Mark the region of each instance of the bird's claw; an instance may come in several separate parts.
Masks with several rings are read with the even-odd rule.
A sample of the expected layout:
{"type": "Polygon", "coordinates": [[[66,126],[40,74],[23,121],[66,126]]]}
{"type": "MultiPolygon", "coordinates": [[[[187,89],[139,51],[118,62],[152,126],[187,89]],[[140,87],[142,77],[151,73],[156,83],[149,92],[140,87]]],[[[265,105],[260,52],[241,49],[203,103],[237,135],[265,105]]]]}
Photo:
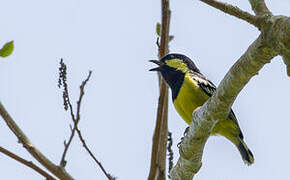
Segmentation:
{"type": "Polygon", "coordinates": [[[184,132],[183,135],[183,136],[180,141],[177,145],[178,149],[179,148],[184,138],[187,134],[189,130],[189,127],[187,127],[184,132]]]}

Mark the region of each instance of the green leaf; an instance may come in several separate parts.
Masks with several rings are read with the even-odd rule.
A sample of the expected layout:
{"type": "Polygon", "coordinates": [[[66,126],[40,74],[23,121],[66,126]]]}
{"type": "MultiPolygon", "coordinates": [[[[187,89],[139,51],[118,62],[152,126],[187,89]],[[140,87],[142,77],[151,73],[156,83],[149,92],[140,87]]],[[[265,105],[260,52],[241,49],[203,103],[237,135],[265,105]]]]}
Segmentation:
{"type": "Polygon", "coordinates": [[[159,23],[157,23],[156,28],[156,32],[158,36],[161,36],[161,24],[159,23]]]}
{"type": "Polygon", "coordinates": [[[0,57],[6,57],[10,55],[13,51],[14,47],[13,41],[11,41],[7,43],[1,48],[3,49],[0,49],[0,57]]]}

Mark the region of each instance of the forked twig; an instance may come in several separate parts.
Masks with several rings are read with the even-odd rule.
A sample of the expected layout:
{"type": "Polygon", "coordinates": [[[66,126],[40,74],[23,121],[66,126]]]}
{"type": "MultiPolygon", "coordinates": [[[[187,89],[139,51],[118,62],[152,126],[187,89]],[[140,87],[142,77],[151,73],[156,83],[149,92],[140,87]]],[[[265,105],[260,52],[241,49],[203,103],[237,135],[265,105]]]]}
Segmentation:
{"type": "MultiPolygon", "coordinates": [[[[75,118],[72,105],[70,101],[68,88],[67,81],[67,68],[64,62],[62,58],[60,62],[59,75],[58,86],[59,88],[63,87],[63,101],[64,109],[67,111],[69,108],[71,117],[75,122],[75,118]]],[[[64,140],[64,150],[61,158],[60,165],[60,166],[65,167],[67,162],[65,159],[67,152],[75,134],[75,129],[72,129],[71,127],[71,134],[67,143],[64,140]]]]}
{"type": "Polygon", "coordinates": [[[84,89],[91,76],[92,72],[93,71],[89,71],[89,73],[87,77],[82,83],[80,86],[80,93],[79,98],[77,102],[77,108],[76,115],[73,111],[72,105],[70,101],[67,82],[66,83],[67,78],[67,74],[66,70],[67,70],[66,66],[63,61],[62,59],[60,63],[61,67],[59,68],[60,72],[59,83],[59,87],[63,86],[63,94],[64,106],[65,110],[70,110],[71,118],[74,124],[73,129],[71,126],[71,134],[68,143],[64,143],[65,148],[62,157],[60,164],[65,167],[66,162],[65,157],[73,138],[76,131],[78,133],[81,143],[82,141],[83,146],[92,158],[101,169],[105,175],[109,180],[113,180],[117,179],[108,173],[107,173],[101,162],[97,160],[97,159],[89,148],[84,139],[79,128],[78,129],[78,124],[80,120],[80,112],[82,100],[85,93],[84,94],[84,89]]]}

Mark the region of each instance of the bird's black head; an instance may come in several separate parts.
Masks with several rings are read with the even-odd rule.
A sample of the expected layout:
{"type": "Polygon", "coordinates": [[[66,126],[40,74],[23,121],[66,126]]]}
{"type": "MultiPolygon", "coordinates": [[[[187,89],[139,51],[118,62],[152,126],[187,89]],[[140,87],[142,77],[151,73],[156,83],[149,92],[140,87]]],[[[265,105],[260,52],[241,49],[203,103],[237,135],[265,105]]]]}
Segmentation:
{"type": "Polygon", "coordinates": [[[171,68],[182,72],[185,73],[191,70],[191,71],[195,72],[200,73],[199,69],[196,66],[192,60],[188,57],[184,55],[175,53],[171,53],[173,54],[168,54],[160,59],[159,61],[155,60],[150,60],[150,62],[152,62],[160,66],[149,70],[152,71],[158,71],[163,72],[161,71],[168,70],[166,67],[170,67],[171,68]]]}
{"type": "Polygon", "coordinates": [[[152,62],[158,65],[158,67],[156,68],[150,69],[150,71],[159,71],[161,74],[163,78],[170,87],[172,90],[172,92],[176,91],[176,88],[180,88],[183,82],[184,77],[186,73],[191,71],[195,72],[200,73],[199,69],[197,68],[191,59],[184,55],[180,54],[173,53],[165,56],[160,59],[160,61],[156,60],[150,60],[150,62],[152,62]]]}

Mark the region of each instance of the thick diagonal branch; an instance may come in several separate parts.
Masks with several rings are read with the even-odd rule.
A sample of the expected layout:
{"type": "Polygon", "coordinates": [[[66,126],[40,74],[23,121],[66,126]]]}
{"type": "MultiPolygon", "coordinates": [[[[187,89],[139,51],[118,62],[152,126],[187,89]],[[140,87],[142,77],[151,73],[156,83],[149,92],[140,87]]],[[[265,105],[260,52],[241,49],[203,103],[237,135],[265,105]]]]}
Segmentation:
{"type": "Polygon", "coordinates": [[[41,164],[57,177],[63,180],[73,180],[73,178],[62,168],[56,165],[51,161],[35,147],[24,133],[19,127],[8,113],[0,101],[0,113],[3,119],[6,123],[10,129],[15,135],[18,139],[19,141],[30,154],[41,164]]]}
{"type": "Polygon", "coordinates": [[[215,94],[199,109],[194,112],[193,121],[187,134],[181,144],[180,149],[180,157],[176,165],[171,172],[172,179],[192,179],[193,177],[198,171],[201,166],[202,155],[205,144],[215,124],[220,120],[226,118],[233,103],[239,93],[252,77],[258,74],[259,70],[267,63],[270,63],[271,59],[278,55],[282,55],[286,65],[289,65],[290,48],[289,37],[288,35],[290,31],[290,22],[289,17],[281,16],[270,16],[266,20],[261,30],[261,34],[257,40],[255,40],[245,53],[241,57],[231,68],[221,82],[215,94]]]}

